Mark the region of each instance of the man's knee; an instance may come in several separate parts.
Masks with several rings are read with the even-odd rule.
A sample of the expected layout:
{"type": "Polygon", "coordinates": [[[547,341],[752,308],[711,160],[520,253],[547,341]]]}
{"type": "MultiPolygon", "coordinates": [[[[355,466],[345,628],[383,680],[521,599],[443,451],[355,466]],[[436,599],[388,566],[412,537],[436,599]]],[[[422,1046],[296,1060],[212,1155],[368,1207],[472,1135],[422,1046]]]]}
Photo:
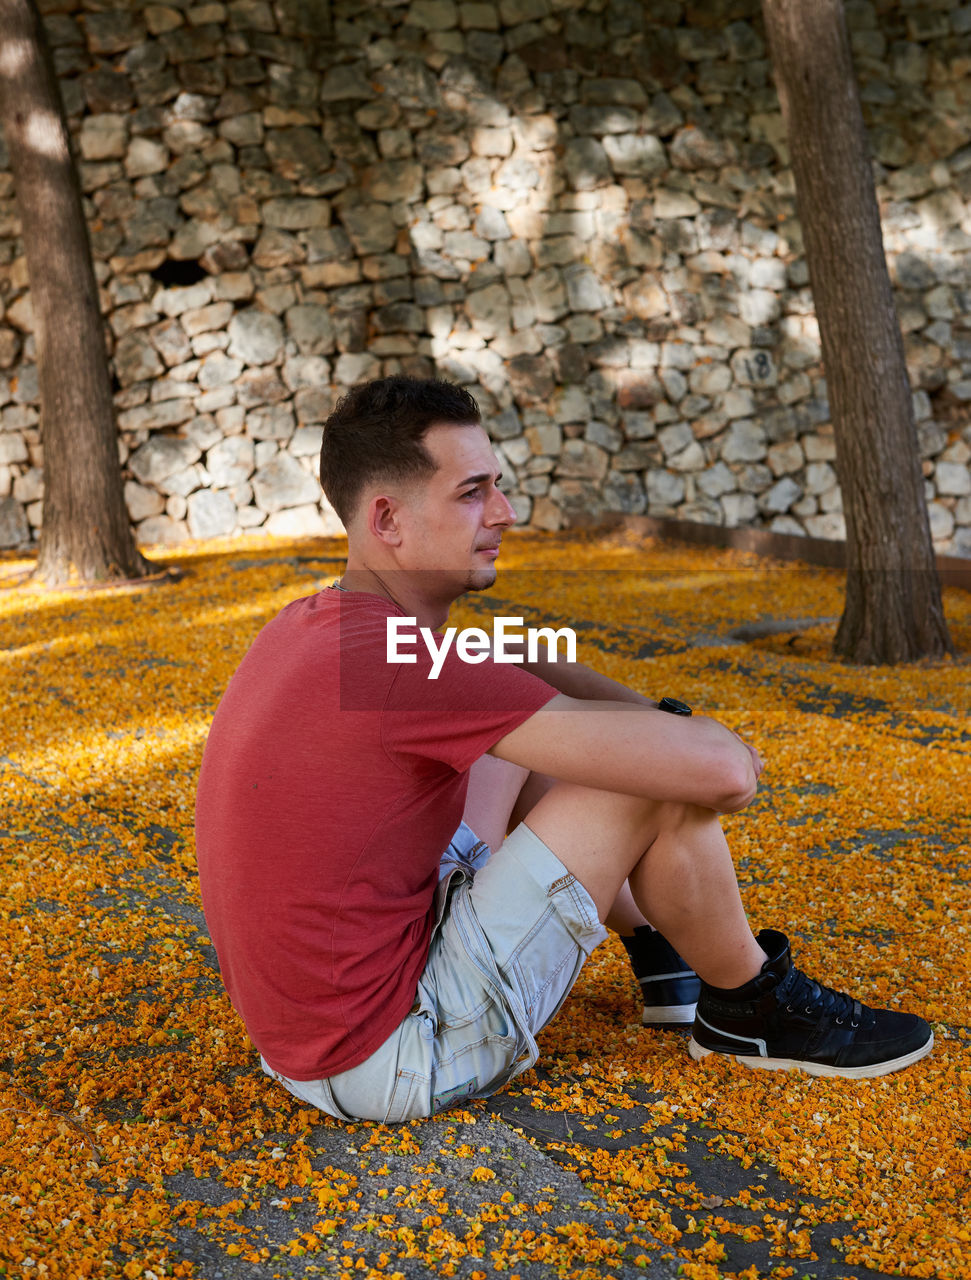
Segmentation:
{"type": "Polygon", "coordinates": [[[655,813],[658,826],[665,831],[683,828],[709,822],[717,822],[718,816],[715,811],[688,803],[669,801],[664,801],[659,803],[655,813]]]}

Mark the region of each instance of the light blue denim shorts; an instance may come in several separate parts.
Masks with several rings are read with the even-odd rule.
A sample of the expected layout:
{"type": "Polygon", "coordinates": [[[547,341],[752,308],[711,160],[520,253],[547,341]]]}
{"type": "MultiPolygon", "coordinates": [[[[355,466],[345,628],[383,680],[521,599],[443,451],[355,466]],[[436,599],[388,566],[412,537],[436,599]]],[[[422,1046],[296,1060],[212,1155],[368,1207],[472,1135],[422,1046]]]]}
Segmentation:
{"type": "Polygon", "coordinates": [[[381,1047],[361,1065],[319,1081],[294,1081],[275,1072],[262,1060],[263,1069],[299,1099],[338,1119],[394,1122],[422,1118],[468,1099],[491,1095],[538,1060],[536,1036],[559,1010],[590,953],[607,936],[590,895],[553,853],[524,823],[515,828],[492,858],[488,847],[462,822],[443,858],[435,906],[437,920],[413,1009],[381,1047]]]}

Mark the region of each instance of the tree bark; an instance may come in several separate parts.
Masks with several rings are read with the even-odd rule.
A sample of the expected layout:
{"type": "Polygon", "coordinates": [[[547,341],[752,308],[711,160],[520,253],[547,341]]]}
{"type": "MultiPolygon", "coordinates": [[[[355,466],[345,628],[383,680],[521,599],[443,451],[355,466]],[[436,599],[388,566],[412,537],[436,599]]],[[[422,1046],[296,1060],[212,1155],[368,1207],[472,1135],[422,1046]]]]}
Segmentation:
{"type": "Polygon", "coordinates": [[[910,385],[886,261],[866,135],[841,0],[761,0],[775,77],[787,131],[798,206],[822,346],[847,531],[847,577],[844,610],[833,647],[836,655],[858,663],[895,663],[942,655],[953,651],[944,616],[926,505],[910,385]]]}
{"type": "Polygon", "coordinates": [[[43,520],[36,576],[53,585],[76,578],[83,582],[142,576],[152,568],[137,551],[124,501],[111,387],[98,294],[78,181],[72,158],[63,109],[42,23],[33,0],[0,0],[0,121],[8,146],[20,215],[32,306],[41,404],[41,427],[45,461],[43,520]]]}

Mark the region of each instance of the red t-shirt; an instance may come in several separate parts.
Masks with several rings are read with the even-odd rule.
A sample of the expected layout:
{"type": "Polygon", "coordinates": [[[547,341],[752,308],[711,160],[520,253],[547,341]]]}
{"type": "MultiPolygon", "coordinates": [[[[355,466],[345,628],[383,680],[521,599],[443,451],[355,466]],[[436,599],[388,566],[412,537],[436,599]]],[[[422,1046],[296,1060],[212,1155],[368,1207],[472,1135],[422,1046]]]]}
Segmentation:
{"type": "Polygon", "coordinates": [[[409,650],[419,659],[414,665],[387,662],[387,618],[403,612],[382,597],[327,589],[292,603],[262,630],[230,682],[211,727],[200,774],[196,813],[197,851],[204,910],[227,990],[253,1041],[272,1068],[292,1079],[321,1079],[360,1064],[380,1046],[410,1009],[426,959],[439,861],[462,817],[470,766],[491,746],[547,703],[556,690],[516,665],[459,660],[453,644],[437,679],[428,679],[432,663],[421,640],[409,650]]]}

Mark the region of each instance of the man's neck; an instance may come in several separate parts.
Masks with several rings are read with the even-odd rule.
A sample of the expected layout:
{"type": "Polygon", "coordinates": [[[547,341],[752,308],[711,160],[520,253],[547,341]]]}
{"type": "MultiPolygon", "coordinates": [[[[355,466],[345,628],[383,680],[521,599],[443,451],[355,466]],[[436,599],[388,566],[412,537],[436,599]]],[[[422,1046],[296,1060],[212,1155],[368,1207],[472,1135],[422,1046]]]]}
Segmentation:
{"type": "Polygon", "coordinates": [[[416,618],[418,626],[438,630],[445,626],[448,617],[449,603],[429,599],[421,590],[421,585],[414,575],[401,570],[379,571],[366,566],[353,567],[349,565],[339,581],[340,588],[348,592],[361,592],[379,596],[391,601],[407,616],[416,618]]]}

